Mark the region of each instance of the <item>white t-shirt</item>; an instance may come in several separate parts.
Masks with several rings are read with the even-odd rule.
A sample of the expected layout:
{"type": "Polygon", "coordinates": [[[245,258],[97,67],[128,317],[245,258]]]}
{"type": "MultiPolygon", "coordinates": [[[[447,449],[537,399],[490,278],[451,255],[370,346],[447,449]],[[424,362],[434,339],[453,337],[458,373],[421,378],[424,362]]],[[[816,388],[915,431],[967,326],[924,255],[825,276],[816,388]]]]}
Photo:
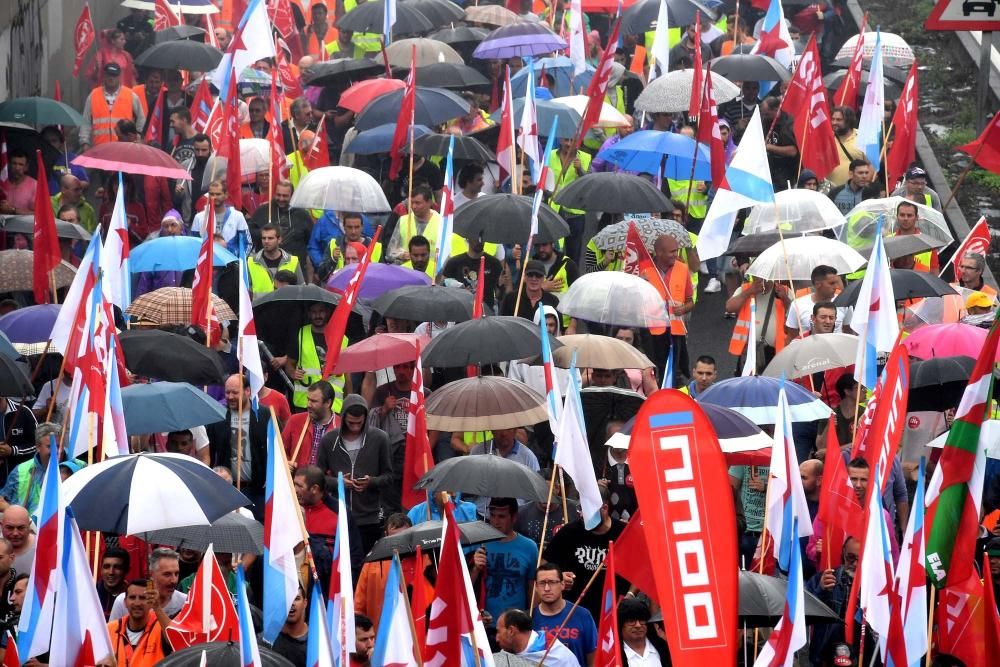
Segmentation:
{"type": "MultiPolygon", "coordinates": [[[[168,617],[172,617],[178,613],[184,605],[188,597],[185,593],[175,590],[172,594],[171,598],[163,608],[164,612],[168,617]]],[[[109,618],[112,620],[120,619],[127,614],[127,609],[125,603],[125,593],[121,593],[115,598],[109,618]]]]}
{"type": "MultiPolygon", "coordinates": [[[[811,332],[811,319],[815,302],[812,293],[799,297],[788,307],[785,326],[792,329],[797,329],[800,333],[811,332]]],[[[850,318],[853,311],[853,307],[837,307],[837,314],[834,333],[842,333],[844,321],[850,322],[850,318]]]]}

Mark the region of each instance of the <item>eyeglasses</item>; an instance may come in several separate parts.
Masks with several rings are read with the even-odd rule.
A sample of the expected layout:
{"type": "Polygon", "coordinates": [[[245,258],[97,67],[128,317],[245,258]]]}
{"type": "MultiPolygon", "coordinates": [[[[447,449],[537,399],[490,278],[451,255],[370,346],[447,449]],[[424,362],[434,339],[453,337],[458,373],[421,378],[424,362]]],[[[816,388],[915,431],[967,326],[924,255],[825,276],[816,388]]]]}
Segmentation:
{"type": "Polygon", "coordinates": [[[544,581],[536,581],[537,587],[544,589],[559,586],[562,584],[562,580],[546,580],[544,581]]]}
{"type": "Polygon", "coordinates": [[[843,560],[848,563],[856,563],[859,558],[857,554],[849,553],[845,553],[843,560]]]}

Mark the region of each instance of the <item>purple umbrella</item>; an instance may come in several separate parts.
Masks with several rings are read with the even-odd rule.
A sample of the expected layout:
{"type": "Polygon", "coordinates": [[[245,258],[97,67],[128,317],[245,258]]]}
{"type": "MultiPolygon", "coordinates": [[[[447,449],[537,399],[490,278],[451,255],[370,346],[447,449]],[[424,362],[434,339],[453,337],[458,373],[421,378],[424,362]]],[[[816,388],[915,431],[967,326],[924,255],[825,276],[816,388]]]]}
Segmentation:
{"type": "Polygon", "coordinates": [[[479,59],[503,59],[519,56],[536,56],[568,48],[567,42],[553,32],[544,23],[516,23],[498,28],[487,36],[474,51],[473,56],[479,59]]]}
{"type": "Polygon", "coordinates": [[[43,343],[48,341],[53,327],[60,310],[61,305],[38,305],[17,309],[0,317],[0,330],[14,343],[43,343]]]}
{"type": "MultiPolygon", "coordinates": [[[[367,299],[374,299],[391,290],[410,285],[431,285],[431,280],[425,273],[394,265],[378,263],[372,263],[368,268],[361,285],[359,297],[367,299]]],[[[335,272],[329,279],[327,284],[328,288],[343,293],[357,269],[358,264],[352,264],[335,272]]]]}

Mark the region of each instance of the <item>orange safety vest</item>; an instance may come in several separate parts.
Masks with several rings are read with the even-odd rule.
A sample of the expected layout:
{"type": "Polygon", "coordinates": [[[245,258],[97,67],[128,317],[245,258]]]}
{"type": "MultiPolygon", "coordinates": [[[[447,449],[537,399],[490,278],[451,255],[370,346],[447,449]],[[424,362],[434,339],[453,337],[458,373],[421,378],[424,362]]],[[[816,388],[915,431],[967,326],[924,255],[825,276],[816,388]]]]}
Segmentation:
{"type": "MultiPolygon", "coordinates": [[[[674,262],[665,285],[655,265],[643,269],[641,276],[655,287],[665,302],[673,301],[677,303],[684,303],[687,289],[691,282],[689,269],[684,262],[678,260],[674,262]],[[668,292],[664,291],[665,287],[668,292]]],[[[682,317],[674,314],[674,309],[668,306],[668,313],[670,324],[670,331],[672,335],[687,335],[687,329],[682,317]]],[[[651,328],[651,332],[656,334],[658,328],[651,328]]]]}
{"type": "MultiPolygon", "coordinates": [[[[741,307],[729,346],[729,353],[735,356],[740,356],[745,352],[750,336],[750,298],[741,307]]],[[[786,318],[785,305],[781,298],[775,295],[774,317],[777,323],[775,333],[775,350],[780,353],[784,346],[784,337],[783,326],[786,318]]]]}
{"type": "Polygon", "coordinates": [[[134,91],[122,85],[112,107],[109,109],[103,93],[103,87],[95,88],[91,94],[92,128],[91,144],[95,146],[100,144],[117,141],[117,136],[115,130],[117,122],[122,119],[135,120],[132,102],[134,91]]]}
{"type": "Polygon", "coordinates": [[[141,637],[135,647],[130,644],[125,629],[127,625],[128,616],[112,621],[108,625],[108,630],[112,640],[115,660],[118,665],[127,665],[131,667],[151,667],[157,664],[166,657],[163,648],[163,631],[153,612],[149,610],[146,626],[141,637]]]}
{"type": "Polygon", "coordinates": [[[309,37],[306,49],[307,54],[313,56],[319,60],[324,61],[328,60],[330,56],[325,45],[338,41],[339,33],[337,29],[331,24],[328,28],[326,35],[327,39],[321,42],[311,28],[311,24],[305,28],[309,37]]]}
{"type": "Polygon", "coordinates": [[[140,84],[132,89],[138,98],[144,115],[148,118],[149,114],[149,110],[148,105],[146,98],[145,91],[145,84],[140,84]]]}

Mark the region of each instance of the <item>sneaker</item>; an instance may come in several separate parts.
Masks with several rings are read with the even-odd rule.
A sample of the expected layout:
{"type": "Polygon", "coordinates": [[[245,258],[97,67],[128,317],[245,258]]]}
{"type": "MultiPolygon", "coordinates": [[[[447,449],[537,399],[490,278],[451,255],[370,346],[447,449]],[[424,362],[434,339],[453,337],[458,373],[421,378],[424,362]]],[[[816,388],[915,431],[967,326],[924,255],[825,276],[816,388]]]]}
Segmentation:
{"type": "Polygon", "coordinates": [[[717,278],[713,277],[708,281],[704,289],[704,292],[709,293],[717,293],[721,291],[721,283],[717,278]]]}

